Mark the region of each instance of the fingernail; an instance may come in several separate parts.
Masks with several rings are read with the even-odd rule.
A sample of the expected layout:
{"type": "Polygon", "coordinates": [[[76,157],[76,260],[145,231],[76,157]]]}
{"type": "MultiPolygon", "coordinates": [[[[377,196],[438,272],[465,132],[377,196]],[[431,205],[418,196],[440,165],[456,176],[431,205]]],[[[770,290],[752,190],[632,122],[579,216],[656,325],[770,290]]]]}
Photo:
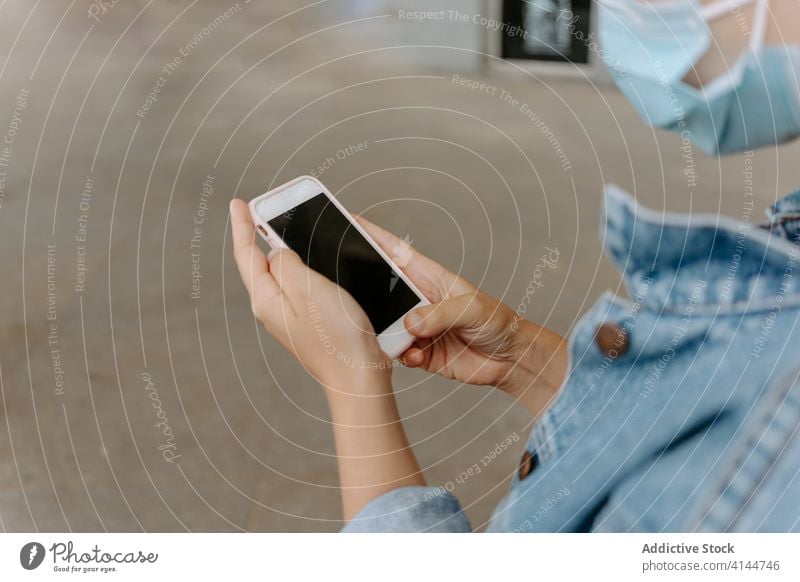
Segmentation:
{"type": "Polygon", "coordinates": [[[280,248],[274,248],[269,251],[269,252],[267,256],[267,259],[270,263],[274,257],[280,252],[280,248]]]}

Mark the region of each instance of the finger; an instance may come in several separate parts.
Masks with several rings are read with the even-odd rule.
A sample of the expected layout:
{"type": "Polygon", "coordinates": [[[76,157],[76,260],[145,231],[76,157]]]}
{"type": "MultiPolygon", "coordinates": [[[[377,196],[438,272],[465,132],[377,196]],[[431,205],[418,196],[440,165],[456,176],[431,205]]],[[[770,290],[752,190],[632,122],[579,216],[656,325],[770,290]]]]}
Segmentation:
{"type": "Polygon", "coordinates": [[[451,330],[469,328],[479,328],[491,314],[487,314],[484,302],[478,294],[466,294],[437,303],[417,308],[406,316],[404,322],[406,328],[410,333],[419,338],[431,338],[451,330]]]}
{"type": "MultiPolygon", "coordinates": [[[[389,254],[393,251],[394,247],[402,243],[402,239],[369,221],[361,215],[353,215],[356,220],[381,247],[383,250],[389,254]]],[[[412,252],[420,256],[417,252],[412,249],[412,252]]]]}
{"type": "Polygon", "coordinates": [[[414,368],[423,366],[426,358],[423,350],[417,347],[412,347],[402,354],[401,359],[403,365],[410,368],[414,368]]]}
{"type": "Polygon", "coordinates": [[[312,284],[318,283],[319,278],[326,279],[306,266],[296,252],[288,248],[272,249],[269,254],[268,259],[270,272],[283,292],[292,300],[310,295],[312,284]]]}
{"type": "Polygon", "coordinates": [[[419,252],[410,245],[410,241],[404,240],[384,229],[376,225],[359,215],[355,216],[358,222],[388,255],[408,274],[415,264],[430,270],[440,270],[445,271],[444,267],[419,252]],[[397,251],[407,249],[409,254],[408,265],[403,265],[397,261],[399,252],[397,251]]]}
{"type": "Polygon", "coordinates": [[[385,253],[402,268],[403,272],[423,291],[435,289],[441,291],[442,298],[450,293],[468,293],[475,289],[469,282],[448,270],[435,261],[424,255],[412,247],[409,241],[402,239],[369,221],[358,214],[356,220],[378,244],[385,253]]]}
{"type": "Polygon", "coordinates": [[[280,295],[280,289],[274,279],[269,272],[266,258],[256,243],[254,229],[248,206],[243,200],[233,199],[230,205],[230,209],[234,258],[244,284],[252,301],[256,301],[254,290],[258,290],[260,296],[268,299],[273,296],[280,295]]]}

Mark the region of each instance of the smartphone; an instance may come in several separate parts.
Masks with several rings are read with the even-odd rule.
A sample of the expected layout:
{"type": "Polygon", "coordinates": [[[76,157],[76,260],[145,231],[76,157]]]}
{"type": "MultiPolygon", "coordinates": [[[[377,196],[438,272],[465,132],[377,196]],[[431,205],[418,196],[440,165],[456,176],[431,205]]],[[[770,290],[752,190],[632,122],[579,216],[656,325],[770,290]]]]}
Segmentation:
{"type": "MultiPolygon", "coordinates": [[[[364,310],[372,325],[381,348],[390,358],[396,358],[412,344],[414,338],[406,330],[402,320],[408,312],[429,302],[419,290],[403,273],[392,257],[388,256],[328,190],[314,177],[302,176],[251,200],[249,206],[257,230],[272,248],[287,247],[297,252],[305,264],[348,291],[364,310]]],[[[402,263],[409,251],[407,247],[394,250],[402,263]]]]}

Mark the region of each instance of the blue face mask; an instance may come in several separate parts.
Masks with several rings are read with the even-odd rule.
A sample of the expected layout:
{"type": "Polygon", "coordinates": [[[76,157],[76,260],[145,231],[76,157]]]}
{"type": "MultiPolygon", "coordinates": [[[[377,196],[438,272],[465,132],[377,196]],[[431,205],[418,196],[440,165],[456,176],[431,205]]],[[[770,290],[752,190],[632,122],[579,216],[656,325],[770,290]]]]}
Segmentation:
{"type": "Polygon", "coordinates": [[[610,69],[617,85],[647,123],[676,132],[710,154],[729,153],[782,142],[800,136],[800,46],[763,46],[769,8],[767,0],[724,0],[704,6],[696,0],[663,0],[645,3],[638,0],[600,0],[599,30],[606,61],[614,63],[610,69]],[[726,72],[699,90],[689,85],[683,79],[710,47],[713,39],[707,22],[751,2],[757,3],[751,32],[752,43],[726,72]]]}

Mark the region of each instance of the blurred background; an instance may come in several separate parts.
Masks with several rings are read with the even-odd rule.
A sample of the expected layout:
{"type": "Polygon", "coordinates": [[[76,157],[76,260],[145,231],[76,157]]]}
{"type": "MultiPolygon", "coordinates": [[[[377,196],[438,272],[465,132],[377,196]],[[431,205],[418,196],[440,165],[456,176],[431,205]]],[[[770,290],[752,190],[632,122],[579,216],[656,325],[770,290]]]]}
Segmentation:
{"type": "MultiPolygon", "coordinates": [[[[255,322],[231,256],[227,201],[232,197],[250,198],[301,174],[315,174],[352,210],[412,241],[414,246],[517,309],[533,279],[538,282],[526,316],[564,334],[605,290],[624,294],[618,273],[603,256],[599,227],[603,182],[615,182],[655,210],[744,216],[755,205],[752,216],[800,183],[800,143],[717,160],[645,125],[607,79],[594,34],[594,9],[587,0],[418,2],[406,1],[49,0],[0,0],[0,282],[0,527],[7,531],[335,531],[342,527],[332,435],[323,394],[305,372],[255,322]],[[542,269],[539,260],[550,248],[560,253],[556,265],[542,269]]],[[[477,529],[483,526],[514,472],[533,419],[502,395],[400,368],[393,377],[410,438],[430,483],[452,486],[477,529]],[[514,444],[491,455],[507,438],[514,444]]]]}

